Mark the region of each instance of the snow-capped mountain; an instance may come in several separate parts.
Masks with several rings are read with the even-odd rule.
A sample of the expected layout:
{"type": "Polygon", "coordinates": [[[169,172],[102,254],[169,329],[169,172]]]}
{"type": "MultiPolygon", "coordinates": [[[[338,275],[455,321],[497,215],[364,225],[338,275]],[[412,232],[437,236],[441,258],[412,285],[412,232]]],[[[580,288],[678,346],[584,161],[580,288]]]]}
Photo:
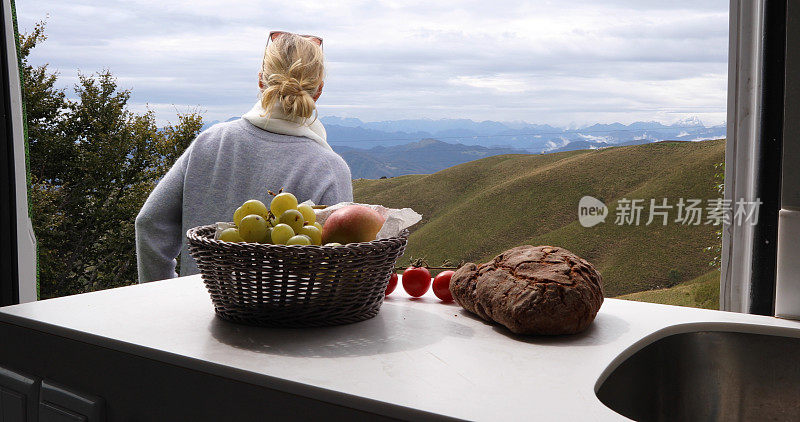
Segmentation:
{"type": "Polygon", "coordinates": [[[428,138],[438,139],[445,142],[488,147],[509,147],[539,153],[561,150],[650,142],[665,140],[684,140],[688,141],[724,138],[726,131],[725,124],[707,127],[696,117],[689,117],[668,125],[658,122],[635,122],[627,125],[619,123],[603,124],[599,123],[578,128],[566,128],[517,122],[509,123],[490,121],[477,122],[465,119],[452,119],[430,120],[423,119],[374,122],[363,122],[356,118],[322,117],[327,130],[329,144],[364,149],[380,146],[400,145],[428,138]]]}

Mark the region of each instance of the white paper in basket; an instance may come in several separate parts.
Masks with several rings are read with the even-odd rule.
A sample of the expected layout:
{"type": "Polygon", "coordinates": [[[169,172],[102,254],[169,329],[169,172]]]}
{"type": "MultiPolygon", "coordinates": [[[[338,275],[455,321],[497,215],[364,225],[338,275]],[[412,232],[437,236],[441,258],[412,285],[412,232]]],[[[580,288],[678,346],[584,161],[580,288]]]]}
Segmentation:
{"type": "MultiPolygon", "coordinates": [[[[380,205],[364,204],[349,202],[341,202],[321,210],[317,209],[315,211],[317,222],[324,224],[330,214],[343,207],[350,205],[362,205],[373,209],[386,219],[384,224],[375,239],[382,239],[396,236],[403,230],[415,224],[421,220],[422,216],[410,208],[394,209],[385,207],[380,205]]],[[[227,222],[216,222],[216,228],[215,239],[219,240],[219,236],[223,230],[236,226],[227,222]]],[[[315,205],[312,201],[305,201],[304,204],[315,205]]]]}
{"type": "MultiPolygon", "coordinates": [[[[401,231],[415,224],[421,220],[422,216],[416,212],[409,208],[396,209],[384,207],[380,205],[364,204],[349,202],[341,202],[321,210],[315,210],[317,220],[320,224],[324,224],[330,214],[343,207],[350,205],[359,205],[368,207],[373,209],[386,219],[381,229],[377,234],[376,239],[383,239],[399,235],[401,231]]],[[[313,205],[310,201],[306,201],[306,203],[313,205]]]]}

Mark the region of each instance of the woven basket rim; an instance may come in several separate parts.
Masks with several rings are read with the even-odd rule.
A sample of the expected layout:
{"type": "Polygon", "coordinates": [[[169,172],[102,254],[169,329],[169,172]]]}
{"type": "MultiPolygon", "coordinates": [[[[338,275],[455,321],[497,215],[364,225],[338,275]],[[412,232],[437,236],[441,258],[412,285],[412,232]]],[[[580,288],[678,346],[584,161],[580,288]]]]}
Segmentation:
{"type": "MultiPolygon", "coordinates": [[[[214,245],[221,246],[237,245],[241,247],[253,248],[252,247],[267,249],[282,249],[286,248],[311,250],[315,249],[328,250],[351,248],[355,248],[362,246],[374,245],[389,241],[390,242],[403,238],[407,238],[409,234],[409,229],[402,229],[399,235],[365,242],[355,242],[335,246],[315,245],[294,245],[272,244],[264,244],[256,242],[231,242],[214,239],[213,236],[204,236],[197,233],[203,230],[212,230],[216,231],[216,224],[210,224],[193,227],[187,230],[186,237],[192,240],[199,241],[208,242],[214,245]]],[[[231,222],[228,224],[235,224],[231,222]]]]}

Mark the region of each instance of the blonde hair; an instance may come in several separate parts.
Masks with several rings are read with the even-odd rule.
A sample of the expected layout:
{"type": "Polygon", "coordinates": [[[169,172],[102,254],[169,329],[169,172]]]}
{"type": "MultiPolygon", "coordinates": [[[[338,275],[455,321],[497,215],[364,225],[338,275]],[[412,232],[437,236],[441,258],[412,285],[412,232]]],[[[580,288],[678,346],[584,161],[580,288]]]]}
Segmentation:
{"type": "Polygon", "coordinates": [[[316,106],[313,98],[317,93],[324,79],[324,57],[321,47],[312,41],[298,35],[286,33],[279,36],[266,47],[262,64],[260,77],[263,88],[261,92],[261,104],[269,115],[275,103],[279,103],[284,113],[294,120],[301,118],[309,118],[316,113],[316,106]]]}

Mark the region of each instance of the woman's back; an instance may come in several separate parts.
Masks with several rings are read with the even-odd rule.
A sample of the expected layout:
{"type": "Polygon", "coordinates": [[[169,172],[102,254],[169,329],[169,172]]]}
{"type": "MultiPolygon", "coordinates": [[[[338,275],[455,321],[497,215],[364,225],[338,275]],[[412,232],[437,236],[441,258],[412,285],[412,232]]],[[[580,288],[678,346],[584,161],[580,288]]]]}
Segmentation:
{"type": "MultiPolygon", "coordinates": [[[[275,192],[281,188],[292,193],[301,201],[310,200],[318,204],[330,204],[352,200],[352,187],[349,168],[342,158],[309,138],[277,134],[260,129],[244,119],[214,125],[199,135],[177,162],[145,204],[136,222],[137,230],[148,237],[154,247],[136,252],[145,255],[140,262],[162,262],[170,256],[174,257],[177,253],[169,227],[178,225],[183,236],[189,228],[221,221],[232,221],[233,212],[247,199],[257,199],[267,202],[268,189],[275,192]]],[[[188,254],[185,243],[181,241],[181,276],[198,273],[194,260],[188,254]]],[[[152,268],[140,268],[140,280],[167,279],[175,274],[163,274],[163,265],[152,268]]]]}

